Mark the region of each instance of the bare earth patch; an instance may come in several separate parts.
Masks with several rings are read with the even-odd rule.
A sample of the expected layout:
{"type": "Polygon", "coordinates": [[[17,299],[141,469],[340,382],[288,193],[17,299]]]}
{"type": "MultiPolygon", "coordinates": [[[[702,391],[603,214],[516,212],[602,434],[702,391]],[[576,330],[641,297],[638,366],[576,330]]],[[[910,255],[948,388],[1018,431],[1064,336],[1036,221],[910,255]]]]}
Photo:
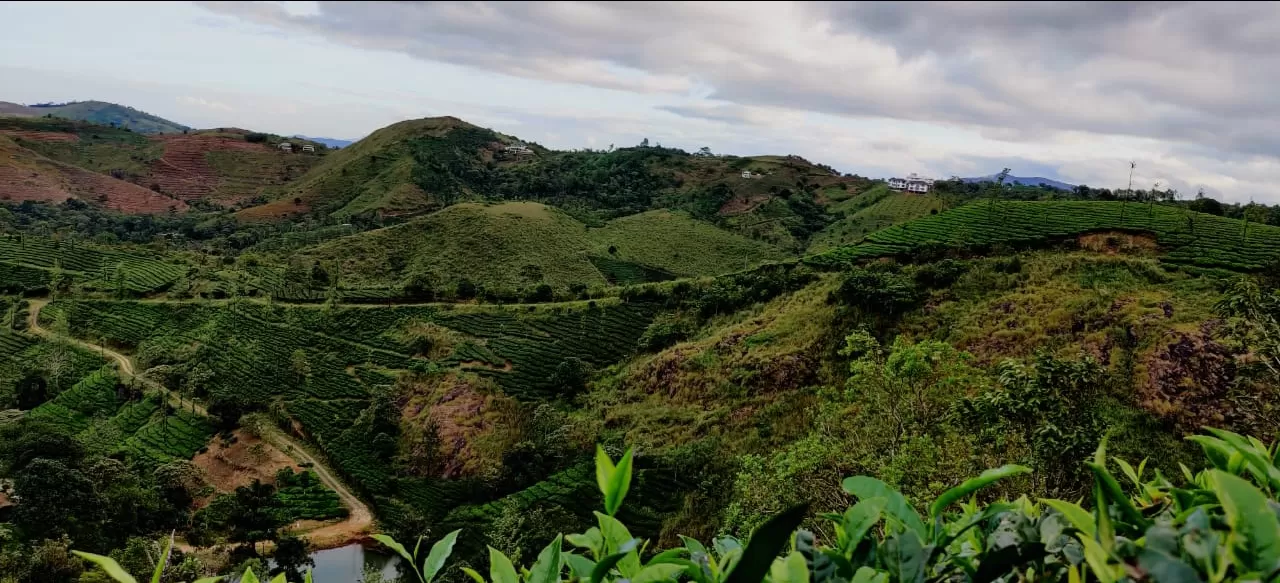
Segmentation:
{"type": "Polygon", "coordinates": [[[1152,236],[1114,231],[1110,232],[1100,232],[1081,235],[1078,239],[1079,246],[1083,249],[1113,255],[1120,253],[1150,252],[1158,249],[1158,243],[1152,236]]]}
{"type": "Polygon", "coordinates": [[[283,468],[301,469],[294,460],[270,444],[242,430],[236,430],[233,434],[236,439],[235,443],[224,446],[221,439],[215,438],[207,451],[193,458],[193,463],[203,471],[206,479],[215,490],[215,494],[196,502],[198,506],[205,506],[216,494],[232,492],[238,487],[250,485],[255,480],[274,485],[276,472],[283,468]]]}

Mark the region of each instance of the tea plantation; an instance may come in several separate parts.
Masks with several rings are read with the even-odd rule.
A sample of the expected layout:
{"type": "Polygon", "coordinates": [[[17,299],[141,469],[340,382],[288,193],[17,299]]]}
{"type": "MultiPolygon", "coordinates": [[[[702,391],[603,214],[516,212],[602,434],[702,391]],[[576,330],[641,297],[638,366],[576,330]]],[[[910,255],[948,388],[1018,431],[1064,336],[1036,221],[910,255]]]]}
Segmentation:
{"type": "Polygon", "coordinates": [[[954,248],[982,249],[996,245],[1037,246],[1093,232],[1116,231],[1153,234],[1161,248],[1163,260],[1174,264],[1239,271],[1257,271],[1280,260],[1280,227],[1188,211],[1173,206],[1104,201],[979,201],[963,207],[888,228],[868,235],[862,243],[839,248],[808,258],[809,262],[821,265],[833,265],[885,256],[909,257],[929,249],[954,248]]]}
{"type": "Polygon", "coordinates": [[[47,284],[49,271],[58,270],[72,275],[74,279],[101,289],[115,290],[122,282],[125,290],[135,293],[145,293],[163,289],[170,285],[186,272],[186,267],[120,251],[99,249],[83,245],[31,236],[9,236],[0,238],[0,288],[22,287],[35,289],[47,284]],[[32,273],[33,269],[47,273],[43,276],[32,273]]]}

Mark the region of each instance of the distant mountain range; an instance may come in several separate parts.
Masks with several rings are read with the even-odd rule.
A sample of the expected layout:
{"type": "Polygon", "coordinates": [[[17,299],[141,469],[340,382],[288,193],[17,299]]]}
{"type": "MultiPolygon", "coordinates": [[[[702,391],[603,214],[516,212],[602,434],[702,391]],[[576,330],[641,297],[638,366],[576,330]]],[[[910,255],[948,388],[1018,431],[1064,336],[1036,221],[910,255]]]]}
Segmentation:
{"type": "Polygon", "coordinates": [[[192,128],[126,106],[100,101],[81,101],[58,104],[45,104],[25,105],[8,102],[0,102],[0,116],[33,117],[43,117],[47,115],[59,118],[91,122],[100,125],[124,128],[143,134],[156,134],[181,133],[192,128]]]}
{"type": "MultiPolygon", "coordinates": [[[[1010,175],[1005,178],[1005,184],[1017,184],[1025,186],[1031,186],[1044,185],[1052,188],[1069,191],[1074,189],[1077,186],[1056,180],[1040,177],[1021,177],[1010,175]]],[[[993,174],[980,177],[962,178],[961,180],[968,183],[983,182],[993,182],[997,180],[998,174],[993,174]]]]}
{"type": "Polygon", "coordinates": [[[319,143],[331,148],[343,148],[348,146],[358,140],[348,140],[320,137],[313,137],[302,135],[295,135],[291,137],[308,140],[319,143]]]}

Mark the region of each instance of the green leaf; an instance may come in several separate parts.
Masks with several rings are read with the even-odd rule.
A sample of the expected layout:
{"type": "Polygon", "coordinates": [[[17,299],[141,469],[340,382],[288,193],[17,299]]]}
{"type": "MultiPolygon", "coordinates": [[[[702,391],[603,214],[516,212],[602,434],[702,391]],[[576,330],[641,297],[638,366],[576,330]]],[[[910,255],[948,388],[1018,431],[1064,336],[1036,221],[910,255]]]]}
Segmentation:
{"type": "Polygon", "coordinates": [[[918,513],[912,508],[903,495],[879,480],[868,476],[854,476],[844,480],[842,485],[845,491],[861,500],[880,498],[885,500],[883,511],[923,539],[927,536],[927,530],[918,513]]]}
{"type": "Polygon", "coordinates": [[[1044,544],[1037,542],[1004,547],[985,554],[973,579],[973,583],[989,583],[1007,575],[1025,565],[1043,559],[1046,555],[1044,544]]]}
{"type": "Polygon", "coordinates": [[[626,555],[618,564],[619,571],[625,577],[633,577],[639,570],[641,565],[637,554],[628,552],[623,549],[634,549],[639,544],[631,535],[627,528],[617,519],[599,512],[595,512],[605,544],[606,552],[610,554],[622,553],[626,555]]]}
{"type": "Polygon", "coordinates": [[[1254,572],[1269,573],[1280,565],[1280,521],[1273,512],[1267,511],[1267,498],[1263,493],[1243,478],[1218,470],[1210,470],[1209,476],[1212,487],[1222,505],[1225,516],[1232,531],[1229,540],[1231,551],[1237,562],[1246,569],[1254,572]]]}
{"type": "Polygon", "coordinates": [[[679,535],[679,537],[682,541],[687,549],[692,553],[701,553],[705,555],[709,554],[704,545],[695,539],[683,535],[679,535]]]}
{"type": "Polygon", "coordinates": [[[611,516],[615,515],[620,508],[629,488],[632,477],[633,449],[628,449],[613,469],[609,477],[609,488],[605,495],[605,504],[606,512],[611,516]]]}
{"type": "Polygon", "coordinates": [[[160,555],[160,559],[157,563],[150,583],[160,583],[163,572],[169,560],[173,544],[174,533],[172,531],[170,538],[165,541],[164,546],[160,555]]]}
{"type": "Polygon", "coordinates": [[[579,548],[590,550],[597,558],[604,553],[603,545],[604,539],[599,527],[594,527],[581,534],[576,534],[566,535],[565,540],[572,545],[579,548]]]}
{"type": "Polygon", "coordinates": [[[610,493],[613,483],[613,476],[616,470],[616,466],[602,446],[597,445],[596,460],[596,473],[597,485],[604,499],[606,511],[608,507],[608,501],[610,497],[610,493]]]}
{"type": "MultiPolygon", "coordinates": [[[[313,576],[312,569],[308,569],[304,575],[304,583],[313,583],[313,576]]],[[[198,580],[197,583],[201,583],[198,580]]]]}
{"type": "Polygon", "coordinates": [[[772,518],[753,533],[739,560],[727,577],[725,583],[760,583],[769,572],[773,560],[789,543],[792,533],[802,522],[807,512],[807,505],[797,505],[772,518]]]}
{"type": "Polygon", "coordinates": [[[881,519],[882,508],[886,501],[882,498],[862,499],[847,510],[841,523],[842,537],[839,543],[842,551],[846,556],[854,550],[867,534],[881,519]]]}
{"type": "Polygon", "coordinates": [[[561,549],[563,542],[563,537],[558,535],[550,544],[541,551],[530,573],[529,583],[558,583],[560,579],[560,574],[562,567],[561,549]]]}
{"type": "MultiPolygon", "coordinates": [[[[211,577],[207,577],[198,579],[193,582],[195,583],[217,583],[223,579],[223,576],[215,576],[211,577]]],[[[312,583],[310,576],[310,572],[309,570],[304,579],[304,583],[312,583]]]]}
{"type": "Polygon", "coordinates": [[[605,579],[610,571],[623,559],[630,555],[630,550],[629,552],[610,554],[596,564],[591,573],[591,583],[599,583],[605,579]]]}
{"type": "Polygon", "coordinates": [[[887,583],[889,574],[881,572],[869,567],[864,567],[859,568],[855,573],[850,583],[887,583]]]}
{"type": "Polygon", "coordinates": [[[631,578],[631,583],[658,583],[663,581],[672,580],[676,575],[685,571],[685,567],[680,565],[664,563],[647,566],[631,578]]]}
{"type": "Polygon", "coordinates": [[[663,563],[671,563],[677,560],[684,560],[684,557],[691,552],[687,549],[678,547],[663,551],[649,560],[645,565],[651,565],[663,563]]]}
{"type": "Polygon", "coordinates": [[[907,531],[885,540],[879,551],[882,564],[886,567],[891,579],[900,583],[920,583],[924,581],[927,569],[927,557],[921,539],[915,532],[907,531]]]}
{"type": "Polygon", "coordinates": [[[1219,429],[1207,428],[1206,430],[1212,433],[1236,449],[1250,465],[1250,470],[1259,483],[1266,483],[1272,490],[1280,490],[1280,469],[1273,464],[1269,454],[1264,447],[1237,434],[1219,429]]]}
{"type": "Polygon", "coordinates": [[[586,557],[570,552],[564,552],[562,555],[571,572],[572,576],[576,578],[585,578],[589,577],[595,567],[595,563],[586,557]]]}
{"type": "Polygon", "coordinates": [[[468,567],[462,567],[461,570],[476,583],[486,583],[482,575],[473,569],[468,567]]]}
{"type": "Polygon", "coordinates": [[[459,534],[461,530],[456,530],[451,532],[433,545],[423,566],[422,577],[424,583],[431,583],[450,556],[459,534]]]}
{"type": "Polygon", "coordinates": [[[953,488],[943,493],[929,508],[930,517],[937,517],[947,507],[959,500],[966,498],[971,494],[1001,479],[1012,476],[1031,472],[1030,468],[1018,465],[1007,465],[997,468],[989,469],[953,488]]]}
{"type": "Polygon", "coordinates": [[[252,570],[252,568],[246,568],[240,580],[240,583],[260,583],[257,577],[252,570]]]}
{"type": "Polygon", "coordinates": [[[489,548],[490,578],[492,583],[521,583],[520,578],[515,569],[511,560],[502,552],[490,546],[489,548]]]}
{"type": "Polygon", "coordinates": [[[772,583],[809,583],[809,573],[804,557],[799,553],[794,551],[783,558],[774,560],[771,566],[770,574],[772,583]]]}
{"type": "Polygon", "coordinates": [[[1054,499],[1041,499],[1040,501],[1062,514],[1071,525],[1091,538],[1095,536],[1097,532],[1097,527],[1093,515],[1078,505],[1070,502],[1054,499]]]}
{"type": "Polygon", "coordinates": [[[115,560],[105,556],[79,551],[72,550],[73,554],[93,563],[103,570],[108,576],[119,583],[136,583],[135,578],[124,570],[115,560]]]}
{"type": "Polygon", "coordinates": [[[416,563],[413,556],[408,552],[404,546],[396,541],[390,536],[383,534],[375,534],[371,536],[383,545],[393,550],[412,565],[416,563]]]}
{"type": "MultiPolygon", "coordinates": [[[[1085,463],[1093,471],[1096,483],[1109,504],[1116,506],[1120,510],[1121,514],[1129,523],[1140,530],[1144,530],[1150,526],[1150,521],[1139,512],[1130,499],[1123,491],[1119,484],[1105,467],[1095,463],[1085,463]]],[[[1100,508],[1099,513],[1103,513],[1100,508]]]]}
{"type": "Polygon", "coordinates": [[[283,573],[278,574],[270,580],[270,583],[287,583],[285,574],[283,573]]]}
{"type": "Polygon", "coordinates": [[[1154,583],[1201,583],[1201,579],[1195,569],[1165,552],[1145,547],[1138,555],[1138,566],[1150,576],[1154,583]]]}
{"type": "Polygon", "coordinates": [[[1109,562],[1109,553],[1093,538],[1081,534],[1077,536],[1084,548],[1085,561],[1100,583],[1116,583],[1118,578],[1116,570],[1109,562]]]}

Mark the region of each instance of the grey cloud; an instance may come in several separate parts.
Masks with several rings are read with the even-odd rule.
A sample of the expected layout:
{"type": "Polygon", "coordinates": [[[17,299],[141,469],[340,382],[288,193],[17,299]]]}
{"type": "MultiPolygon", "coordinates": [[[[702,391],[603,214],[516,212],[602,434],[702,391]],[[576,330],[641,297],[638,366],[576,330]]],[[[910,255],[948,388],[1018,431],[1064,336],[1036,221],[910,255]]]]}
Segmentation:
{"type": "Polygon", "coordinates": [[[320,3],[320,14],[300,17],[268,4],[207,2],[211,10],[274,26],[321,35],[334,41],[533,78],[641,92],[682,93],[706,85],[722,107],[666,106],[665,111],[683,116],[731,122],[747,121],[748,108],[760,107],[891,118],[986,128],[991,135],[1070,131],[1149,138],[1202,145],[1241,155],[1280,155],[1280,100],[1275,99],[1271,80],[1280,75],[1280,6],[1267,3],[1151,3],[1001,2],[754,4],[678,3],[320,3]]]}

